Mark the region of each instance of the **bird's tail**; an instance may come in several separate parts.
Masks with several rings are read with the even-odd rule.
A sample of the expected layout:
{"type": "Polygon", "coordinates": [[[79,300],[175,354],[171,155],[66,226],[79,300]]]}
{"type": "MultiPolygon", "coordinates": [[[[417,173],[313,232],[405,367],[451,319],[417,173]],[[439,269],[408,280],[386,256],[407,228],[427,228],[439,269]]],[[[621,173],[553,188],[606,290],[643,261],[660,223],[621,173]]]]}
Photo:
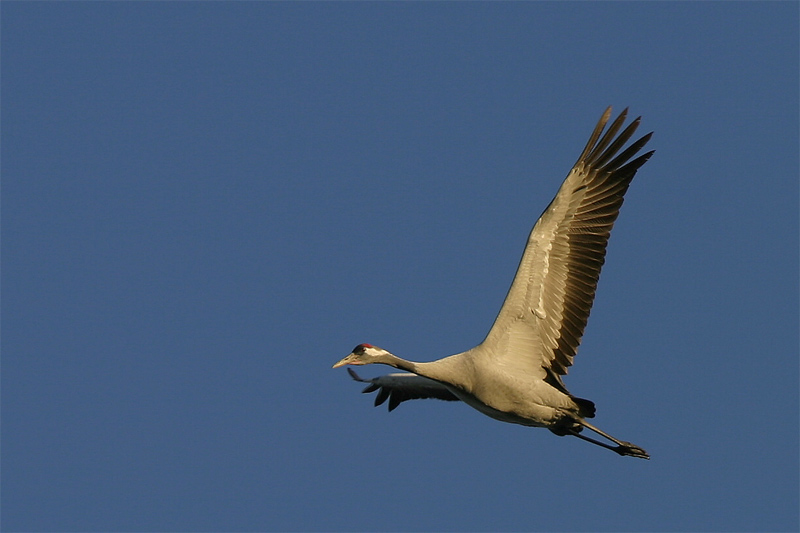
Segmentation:
{"type": "Polygon", "coordinates": [[[579,407],[579,416],[583,418],[594,418],[595,416],[596,410],[594,402],[586,399],[578,398],[573,396],[572,399],[579,407]]]}

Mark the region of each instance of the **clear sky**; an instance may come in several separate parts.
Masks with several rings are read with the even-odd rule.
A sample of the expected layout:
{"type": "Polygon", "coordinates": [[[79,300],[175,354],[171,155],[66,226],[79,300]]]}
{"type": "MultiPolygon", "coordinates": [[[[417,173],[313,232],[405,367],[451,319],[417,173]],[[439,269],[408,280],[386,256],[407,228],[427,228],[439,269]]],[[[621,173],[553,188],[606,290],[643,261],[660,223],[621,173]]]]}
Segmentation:
{"type": "MultiPolygon", "coordinates": [[[[798,527],[798,2],[432,3],[2,2],[2,529],[11,531],[526,530],[796,531],[798,527]],[[632,183],[615,230],[584,341],[566,382],[573,393],[597,402],[597,426],[650,451],[652,461],[624,458],[576,439],[494,421],[460,403],[410,401],[389,414],[333,364],[360,342],[374,343],[408,359],[430,360],[468,349],[482,340],[501,306],[530,228],[553,196],[607,105],[639,115],[656,153],[632,183]]],[[[385,368],[365,367],[363,375],[379,375],[385,368]]]]}

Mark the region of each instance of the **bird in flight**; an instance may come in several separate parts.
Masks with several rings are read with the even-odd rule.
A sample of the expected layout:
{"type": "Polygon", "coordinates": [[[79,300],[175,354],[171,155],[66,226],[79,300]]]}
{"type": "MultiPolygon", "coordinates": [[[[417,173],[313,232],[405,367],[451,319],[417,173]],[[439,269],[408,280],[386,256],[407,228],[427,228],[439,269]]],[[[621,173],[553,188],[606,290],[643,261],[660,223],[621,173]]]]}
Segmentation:
{"type": "Polygon", "coordinates": [[[594,402],[571,395],[562,381],[577,352],[591,309],[611,230],[620,210],[625,193],[637,171],[652,155],[653,151],[637,155],[651,137],[651,132],[622,149],[638,128],[640,116],[621,131],[627,115],[627,108],[604,130],[611,116],[610,106],[600,118],[585,147],[554,198],[531,230],[513,282],[494,324],[481,344],[467,351],[430,362],[407,361],[385,350],[369,344],[360,344],[332,367],[381,363],[405,371],[364,380],[348,367],[349,374],[357,381],[369,383],[363,392],[378,392],[375,406],[389,399],[389,412],[406,400],[428,398],[463,402],[492,418],[506,422],[545,428],[560,436],[571,435],[626,456],[649,459],[649,454],[639,446],[615,438],[586,421],[595,416],[594,402]],[[590,430],[608,442],[584,435],[583,429],[590,430]]]}

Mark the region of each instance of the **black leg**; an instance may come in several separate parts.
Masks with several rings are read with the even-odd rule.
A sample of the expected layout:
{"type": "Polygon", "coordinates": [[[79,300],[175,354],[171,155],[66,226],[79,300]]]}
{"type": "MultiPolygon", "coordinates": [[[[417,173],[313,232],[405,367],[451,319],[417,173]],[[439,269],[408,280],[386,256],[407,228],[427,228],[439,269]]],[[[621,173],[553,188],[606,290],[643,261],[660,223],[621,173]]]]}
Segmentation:
{"type": "Polygon", "coordinates": [[[613,446],[592,438],[583,435],[573,430],[572,434],[581,439],[613,451],[621,455],[650,459],[649,454],[643,449],[631,443],[619,440],[609,435],[588,423],[582,420],[578,423],[589,429],[615,443],[618,446],[613,446]]]}

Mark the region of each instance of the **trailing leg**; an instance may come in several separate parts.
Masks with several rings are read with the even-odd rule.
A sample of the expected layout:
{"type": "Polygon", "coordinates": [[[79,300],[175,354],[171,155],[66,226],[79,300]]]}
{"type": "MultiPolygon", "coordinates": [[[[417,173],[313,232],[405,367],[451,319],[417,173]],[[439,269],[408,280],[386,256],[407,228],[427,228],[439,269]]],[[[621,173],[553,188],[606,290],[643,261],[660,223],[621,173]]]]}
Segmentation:
{"type": "Polygon", "coordinates": [[[575,429],[571,430],[571,434],[581,439],[613,451],[623,456],[631,456],[646,459],[650,458],[649,454],[643,449],[629,442],[619,440],[613,437],[583,420],[579,420],[579,424],[615,443],[616,447],[581,434],[575,429]]]}

